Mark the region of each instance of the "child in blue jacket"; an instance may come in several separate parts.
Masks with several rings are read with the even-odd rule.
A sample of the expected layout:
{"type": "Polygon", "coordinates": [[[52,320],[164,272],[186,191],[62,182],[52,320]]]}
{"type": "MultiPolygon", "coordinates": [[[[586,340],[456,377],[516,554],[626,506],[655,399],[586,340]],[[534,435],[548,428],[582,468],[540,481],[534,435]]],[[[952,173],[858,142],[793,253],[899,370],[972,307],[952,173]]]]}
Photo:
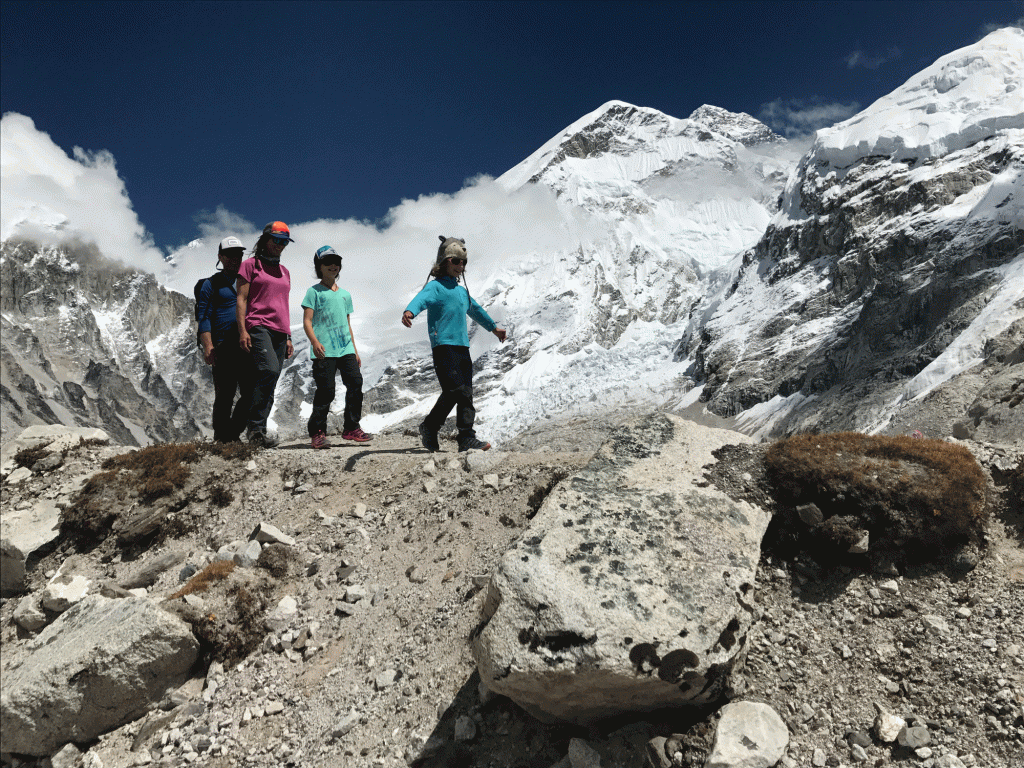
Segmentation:
{"type": "Polygon", "coordinates": [[[459,451],[488,450],[491,444],[478,439],[474,430],[475,410],[473,406],[472,373],[466,315],[499,338],[500,343],[505,341],[506,331],[497,325],[459,282],[463,277],[467,263],[467,252],[464,239],[440,237],[441,242],[436,260],[427,283],[408,305],[402,316],[402,324],[411,328],[413,319],[426,308],[428,315],[428,333],[431,343],[434,366],[442,391],[431,411],[418,428],[423,447],[432,452],[439,451],[438,433],[451,410],[455,406],[459,451]]]}

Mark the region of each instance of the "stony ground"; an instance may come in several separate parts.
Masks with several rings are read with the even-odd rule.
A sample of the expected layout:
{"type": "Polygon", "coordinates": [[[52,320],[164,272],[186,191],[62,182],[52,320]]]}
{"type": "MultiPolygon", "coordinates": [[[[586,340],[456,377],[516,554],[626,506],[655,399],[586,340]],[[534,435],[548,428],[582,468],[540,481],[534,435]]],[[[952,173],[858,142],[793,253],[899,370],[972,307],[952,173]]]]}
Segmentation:
{"type": "MultiPolygon", "coordinates": [[[[238,569],[227,582],[197,596],[193,609],[213,615],[224,610],[228,583],[247,579],[271,612],[288,596],[295,598],[295,614],[284,613],[255,651],[234,662],[228,648],[208,647],[209,657],[224,656],[147,716],[99,739],[85,764],[115,768],[137,764],[227,766],[382,766],[548,768],[566,757],[571,738],[585,739],[602,757],[601,766],[643,767],[645,743],[653,736],[676,734],[677,765],[702,766],[713,732],[714,712],[666,713],[579,729],[538,723],[507,700],[482,696],[467,639],[478,621],[481,585],[511,540],[520,534],[553,484],[585,463],[620,416],[542,424],[500,452],[458,456],[452,441],[432,458],[405,432],[379,436],[371,444],[313,452],[300,440],[234,463],[217,460],[193,472],[178,534],[134,558],[109,541],[85,553],[68,541],[37,565],[34,589],[65,560],[64,571],[122,583],[168,551],[179,555],[149,590],[153,596],[170,596],[223,545],[247,537],[259,522],[271,523],[296,540],[276,569],[238,569]],[[235,498],[223,508],[213,501],[210,487],[224,483],[235,498]]],[[[897,570],[884,563],[826,565],[768,550],[758,569],[758,598],[764,614],[750,637],[742,697],[769,703],[784,717],[792,731],[787,766],[932,765],[943,755],[956,753],[967,767],[1012,768],[1024,767],[1024,680],[1021,651],[1024,620],[1024,517],[992,486],[992,518],[986,551],[975,569],[959,576],[940,566],[897,570]],[[931,741],[917,749],[880,744],[870,729],[879,708],[924,724],[931,741]]],[[[4,504],[17,505],[40,493],[61,502],[84,471],[115,450],[91,447],[52,475],[38,476],[4,492],[4,504]]],[[[733,452],[708,472],[708,481],[770,506],[757,451],[733,452]]],[[[4,655],[14,654],[28,635],[11,621],[16,600],[7,599],[0,610],[4,655]]]]}

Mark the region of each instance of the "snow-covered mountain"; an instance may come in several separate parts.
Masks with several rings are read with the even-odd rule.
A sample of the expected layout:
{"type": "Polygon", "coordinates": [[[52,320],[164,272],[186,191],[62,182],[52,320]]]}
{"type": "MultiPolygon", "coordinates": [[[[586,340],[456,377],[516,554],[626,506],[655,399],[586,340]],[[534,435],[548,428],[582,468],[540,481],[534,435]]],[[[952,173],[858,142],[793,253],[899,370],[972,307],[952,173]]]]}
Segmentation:
{"type": "MultiPolygon", "coordinates": [[[[510,194],[534,184],[551,189],[576,243],[562,250],[531,246],[527,220],[521,247],[492,272],[471,276],[470,291],[510,332],[505,346],[486,333],[471,334],[480,432],[499,444],[543,418],[643,403],[720,417],[751,433],[767,435],[806,429],[902,430],[941,400],[946,423],[1013,434],[1024,342],[1024,31],[1010,27],[944,57],[853,118],[818,133],[805,156],[751,116],[704,105],[684,120],[614,100],[581,117],[496,181],[510,194]]],[[[74,273],[82,251],[33,250],[27,243],[6,243],[3,258],[3,403],[5,424],[44,420],[121,425],[138,440],[191,435],[208,419],[209,376],[195,352],[190,297],[159,293],[156,284],[122,269],[111,283],[74,273]],[[133,297],[144,288],[157,316],[141,318],[133,297]],[[97,389],[99,367],[119,376],[120,388],[97,389]],[[116,420],[102,410],[103,393],[118,391],[116,420]]],[[[367,375],[364,427],[369,431],[423,417],[438,392],[427,354],[421,342],[375,351],[367,375]]],[[[308,356],[300,348],[281,379],[274,418],[283,433],[302,432],[303,403],[311,400],[308,356]]],[[[488,244],[469,241],[470,254],[488,244]]]]}
{"type": "Polygon", "coordinates": [[[0,245],[0,325],[3,329],[0,344],[0,411],[5,439],[10,430],[38,422],[101,427],[121,444],[130,445],[195,437],[202,433],[192,414],[209,414],[213,380],[197,354],[191,299],[160,287],[152,275],[104,258],[89,244],[42,248],[31,243],[9,240],[0,245]]]}
{"type": "Polygon", "coordinates": [[[838,428],[881,430],[903,409],[912,408],[938,386],[982,361],[986,342],[1010,333],[1010,347],[1022,341],[1019,321],[1024,312],[1024,31],[1009,27],[942,58],[851,119],[821,131],[786,186],[781,205],[755,249],[745,253],[733,283],[707,298],[700,309],[704,320],[693,325],[681,342],[682,356],[694,362],[692,374],[701,384],[701,398],[714,413],[739,417],[740,426],[765,433],[838,428]]]}

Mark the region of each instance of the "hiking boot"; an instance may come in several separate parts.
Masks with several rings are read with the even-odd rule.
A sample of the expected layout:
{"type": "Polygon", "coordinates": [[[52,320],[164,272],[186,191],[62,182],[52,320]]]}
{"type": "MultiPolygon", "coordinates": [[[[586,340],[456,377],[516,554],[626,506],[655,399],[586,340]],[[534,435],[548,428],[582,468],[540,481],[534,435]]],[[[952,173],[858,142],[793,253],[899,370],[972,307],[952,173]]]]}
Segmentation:
{"type": "Polygon", "coordinates": [[[422,446],[429,452],[436,452],[440,451],[438,440],[437,432],[429,429],[425,425],[421,423],[418,428],[422,446]]]}
{"type": "Polygon", "coordinates": [[[248,442],[255,447],[265,449],[271,449],[277,447],[279,443],[278,438],[265,433],[252,431],[248,433],[248,442]]]}
{"type": "Polygon", "coordinates": [[[482,441],[474,437],[459,440],[458,452],[463,452],[471,450],[479,450],[484,451],[489,450],[491,446],[490,443],[482,441]]]}
{"type": "Polygon", "coordinates": [[[331,448],[332,444],[328,440],[324,432],[319,432],[311,438],[311,447],[314,449],[324,449],[331,448]]]}
{"type": "Polygon", "coordinates": [[[360,428],[356,428],[343,433],[342,436],[343,439],[361,443],[370,441],[373,437],[363,432],[360,428]]]}

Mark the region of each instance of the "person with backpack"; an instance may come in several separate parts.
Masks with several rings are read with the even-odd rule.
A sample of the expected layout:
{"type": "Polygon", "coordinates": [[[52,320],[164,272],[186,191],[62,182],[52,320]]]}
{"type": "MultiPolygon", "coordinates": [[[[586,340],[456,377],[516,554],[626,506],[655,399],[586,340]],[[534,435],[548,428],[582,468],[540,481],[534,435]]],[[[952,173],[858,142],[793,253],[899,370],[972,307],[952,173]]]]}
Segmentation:
{"type": "Polygon", "coordinates": [[[254,387],[247,427],[247,440],[259,448],[274,448],[280,441],[267,432],[267,423],[274,403],[275,391],[285,360],[293,355],[289,316],[290,274],[281,262],[281,253],[292,240],[288,226],[284,222],[275,221],[267,224],[253,249],[253,256],[240,264],[237,280],[236,320],[238,324],[240,348],[251,355],[254,368],[254,387]]]}
{"type": "Polygon", "coordinates": [[[336,283],[342,266],[342,257],[326,244],[316,251],[313,258],[315,274],[321,281],[309,288],[302,302],[304,330],[309,340],[313,376],[316,388],[311,415],[307,424],[312,448],[320,449],[332,447],[326,437],[327,419],[335,394],[335,374],[340,373],[346,391],[342,439],[362,443],[373,439],[360,428],[363,395],[362,390],[361,360],[356,347],[350,319],[353,308],[352,295],[336,283]]]}
{"type": "Polygon", "coordinates": [[[475,411],[473,404],[472,373],[466,315],[504,342],[507,332],[498,326],[458,281],[463,280],[467,262],[467,250],[463,239],[438,236],[441,241],[435,263],[423,288],[411,301],[402,315],[402,324],[412,328],[412,320],[426,308],[428,314],[427,321],[435,372],[442,390],[431,411],[419,426],[421,444],[430,452],[439,451],[438,434],[452,408],[456,407],[456,424],[458,431],[458,451],[489,450],[490,443],[478,440],[474,429],[475,411]]]}
{"type": "Polygon", "coordinates": [[[237,298],[235,283],[245,248],[238,238],[231,236],[222,240],[218,249],[218,263],[224,267],[213,275],[197,282],[194,289],[196,301],[195,314],[198,325],[197,339],[207,365],[212,366],[215,394],[212,415],[214,440],[220,442],[237,442],[248,420],[252,394],[252,365],[250,356],[244,353],[239,345],[239,333],[236,315],[237,298]],[[239,395],[238,401],[233,400],[237,391],[239,395]]]}

